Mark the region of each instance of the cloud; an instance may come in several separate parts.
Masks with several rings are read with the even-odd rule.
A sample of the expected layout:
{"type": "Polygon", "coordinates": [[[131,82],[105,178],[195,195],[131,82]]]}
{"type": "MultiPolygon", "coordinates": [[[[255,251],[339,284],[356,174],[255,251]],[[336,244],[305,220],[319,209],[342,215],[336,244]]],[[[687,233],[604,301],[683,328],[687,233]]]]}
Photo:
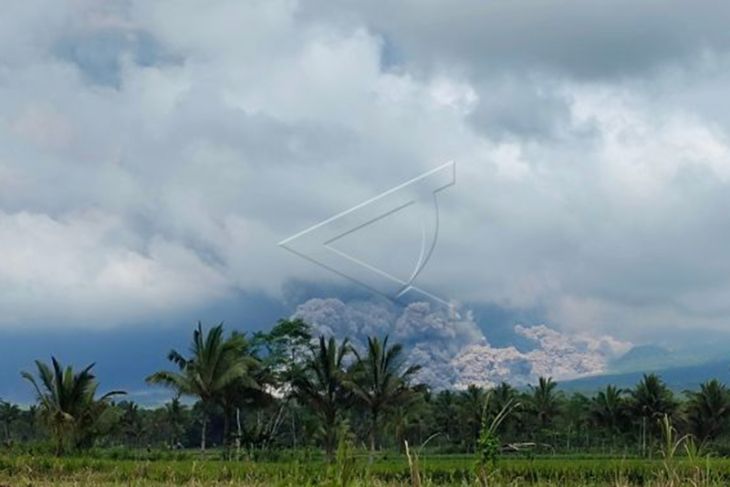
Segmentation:
{"type": "MultiPolygon", "coordinates": [[[[562,332],[615,335],[631,341],[651,340],[678,328],[726,329],[730,263],[724,243],[730,236],[726,213],[730,172],[730,118],[725,108],[730,76],[725,4],[710,2],[688,8],[683,2],[591,2],[464,4],[458,7],[436,2],[402,2],[397,9],[376,2],[328,4],[287,0],[241,2],[61,2],[35,0],[9,7],[0,22],[0,242],[6,254],[0,265],[4,298],[0,326],[52,326],[140,324],[233,301],[241,293],[285,300],[288,286],[304,280],[337,286],[339,278],[279,249],[276,242],[452,159],[457,163],[457,187],[440,196],[440,243],[417,285],[460,302],[512,310],[541,310],[542,322],[559,323],[562,332]]],[[[409,262],[416,220],[407,215],[378,236],[350,242],[379,262],[409,262]]],[[[436,321],[420,332],[436,336],[448,332],[436,321]]]]}
{"type": "Polygon", "coordinates": [[[124,227],[114,216],[98,212],[70,215],[61,220],[54,220],[45,215],[26,213],[0,213],[0,234],[5,236],[0,242],[0,254],[3,260],[0,266],[0,303],[5,311],[4,324],[19,327],[27,326],[28,322],[74,321],[77,326],[94,327],[138,321],[147,317],[147,313],[175,313],[219,299],[229,292],[225,278],[204,264],[196,254],[174,242],[154,238],[135,249],[134,236],[127,235],[124,227]],[[90,321],[105,314],[109,316],[106,322],[90,321]],[[59,318],[60,309],[64,314],[59,318]]]}
{"type": "Polygon", "coordinates": [[[392,342],[404,345],[407,362],[423,366],[416,379],[438,389],[451,387],[464,388],[472,384],[490,387],[505,381],[518,385],[533,383],[541,376],[551,376],[559,380],[606,372],[610,360],[622,356],[632,345],[609,336],[567,335],[543,325],[528,327],[517,325],[514,331],[534,343],[530,351],[519,351],[514,346],[496,347],[490,345],[469,311],[465,311],[463,318],[439,306],[435,307],[426,302],[415,302],[401,308],[387,301],[368,301],[358,300],[347,302],[332,298],[323,299],[315,298],[299,305],[293,317],[302,319],[314,327],[315,333],[342,338],[348,337],[357,349],[363,350],[369,336],[383,337],[387,335],[392,342]]]}
{"type": "Polygon", "coordinates": [[[524,0],[487,3],[471,0],[455,5],[447,5],[435,0],[401,2],[398,9],[387,8],[387,2],[377,1],[364,3],[352,1],[339,2],[335,9],[326,2],[307,2],[302,9],[314,18],[327,17],[346,25],[365,24],[395,44],[401,62],[409,67],[439,69],[445,65],[486,75],[490,72],[518,70],[546,70],[589,79],[645,74],[666,64],[681,63],[691,64],[696,56],[707,50],[728,51],[730,40],[724,21],[728,13],[728,6],[718,1],[707,2],[690,8],[680,0],[640,2],[607,0],[582,1],[534,2],[524,0]]]}

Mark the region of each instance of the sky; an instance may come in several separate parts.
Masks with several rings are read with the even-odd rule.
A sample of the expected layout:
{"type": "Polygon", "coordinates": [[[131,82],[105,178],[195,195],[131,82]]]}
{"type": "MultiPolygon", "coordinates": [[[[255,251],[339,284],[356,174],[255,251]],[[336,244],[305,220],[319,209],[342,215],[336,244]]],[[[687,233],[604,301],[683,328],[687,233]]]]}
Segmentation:
{"type": "MultiPolygon", "coordinates": [[[[566,335],[609,336],[623,343],[685,343],[688,337],[727,337],[730,330],[730,108],[730,4],[718,1],[685,3],[677,0],[439,1],[258,1],[31,0],[6,4],[0,22],[0,341],[12,376],[55,345],[71,360],[99,361],[118,343],[141,343],[119,360],[159,367],[169,346],[183,343],[196,320],[227,323],[244,330],[265,329],[310,299],[347,298],[354,284],[278,247],[280,241],[449,161],[456,164],[456,185],[439,194],[439,242],[416,284],[467,310],[490,344],[509,346],[504,327],[545,325],[566,335]]],[[[366,262],[403,274],[412,268],[417,218],[405,212],[344,244],[366,262]]],[[[0,386],[0,395],[14,395],[21,384],[0,386]]]]}

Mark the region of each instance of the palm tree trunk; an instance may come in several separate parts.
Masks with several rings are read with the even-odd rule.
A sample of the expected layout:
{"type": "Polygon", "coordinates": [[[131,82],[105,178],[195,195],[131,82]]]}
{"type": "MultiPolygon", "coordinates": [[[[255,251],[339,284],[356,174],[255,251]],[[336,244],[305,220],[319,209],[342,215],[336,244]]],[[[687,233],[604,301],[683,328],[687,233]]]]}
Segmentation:
{"type": "Polygon", "coordinates": [[[200,447],[201,451],[205,451],[206,449],[206,445],[207,423],[207,414],[203,412],[202,417],[201,439],[200,447]]]}
{"type": "Polygon", "coordinates": [[[58,457],[62,456],[64,448],[63,449],[63,444],[64,440],[63,435],[61,428],[57,426],[55,429],[56,441],[55,456],[58,457]]]}
{"type": "Polygon", "coordinates": [[[378,422],[378,410],[374,408],[371,412],[371,418],[370,441],[370,452],[369,463],[372,463],[374,460],[374,455],[376,450],[377,444],[377,431],[376,433],[378,422]]]}
{"type": "Polygon", "coordinates": [[[336,416],[328,412],[325,422],[325,446],[326,456],[329,462],[333,462],[334,458],[335,436],[336,420],[336,416]]]}
{"type": "Polygon", "coordinates": [[[230,417],[231,413],[228,407],[223,409],[224,418],[223,416],[223,443],[224,453],[226,460],[230,459],[229,443],[230,429],[230,417]]]}
{"type": "Polygon", "coordinates": [[[236,442],[236,458],[240,460],[240,454],[242,438],[242,429],[240,412],[240,408],[236,408],[236,423],[237,427],[236,442]]]}

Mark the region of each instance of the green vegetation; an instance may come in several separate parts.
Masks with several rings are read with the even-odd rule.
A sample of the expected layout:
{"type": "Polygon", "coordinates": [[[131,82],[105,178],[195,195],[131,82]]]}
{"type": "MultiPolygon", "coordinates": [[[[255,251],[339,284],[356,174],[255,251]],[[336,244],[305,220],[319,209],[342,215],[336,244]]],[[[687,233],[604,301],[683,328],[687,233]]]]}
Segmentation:
{"type": "MultiPolygon", "coordinates": [[[[53,370],[44,363],[36,361],[40,386],[34,375],[23,371],[22,376],[32,384],[36,392],[39,405],[38,415],[44,422],[51,437],[56,445],[55,452],[60,455],[69,448],[78,449],[91,446],[96,437],[106,434],[114,424],[116,409],[109,407],[110,399],[116,395],[124,395],[123,391],[113,391],[105,394],[99,399],[95,398],[98,385],[91,371],[93,364],[75,374],[72,367],[63,368],[56,359],[52,358],[53,370]]],[[[10,424],[6,421],[7,432],[9,437],[10,424]]]]}
{"type": "Polygon", "coordinates": [[[27,409],[0,400],[0,425],[4,446],[0,448],[0,485],[320,485],[343,486],[370,485],[615,485],[730,485],[730,460],[721,457],[730,452],[730,391],[715,379],[679,396],[672,393],[657,375],[645,375],[630,391],[609,386],[592,396],[563,393],[551,378],[542,378],[533,386],[522,391],[504,383],[488,390],[473,386],[463,390],[432,391],[416,382],[420,366],[408,362],[407,351],[387,338],[371,337],[361,350],[346,340],[311,336],[308,325],[298,320],[282,320],[267,334],[226,333],[222,324],[206,330],[198,324],[187,354],[172,350],[167,357],[177,370],[158,371],[146,378],[149,384],[171,388],[175,397],[160,407],[146,408],[128,400],[114,401],[123,391],[96,394],[99,386],[90,366],[76,372],[52,359],[50,366],[38,360],[35,374],[22,372],[37,395],[37,404],[27,409]]]}

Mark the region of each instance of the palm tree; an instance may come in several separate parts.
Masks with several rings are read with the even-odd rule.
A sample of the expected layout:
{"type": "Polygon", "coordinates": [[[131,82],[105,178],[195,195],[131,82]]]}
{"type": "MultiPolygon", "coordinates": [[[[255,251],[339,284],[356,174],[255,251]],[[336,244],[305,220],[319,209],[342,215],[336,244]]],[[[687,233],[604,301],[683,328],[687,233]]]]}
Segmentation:
{"type": "Polygon", "coordinates": [[[56,443],[56,454],[61,456],[70,442],[74,447],[89,446],[95,435],[102,433],[101,428],[108,413],[112,409],[108,408],[111,397],[125,394],[125,391],[112,391],[96,399],[95,397],[98,386],[95,376],[91,373],[94,363],[75,374],[71,366],[64,369],[56,359],[52,356],[52,368],[40,361],[36,361],[38,380],[29,372],[22,372],[22,377],[30,382],[35,389],[40,406],[40,412],[56,443]]]}
{"type": "Polygon", "coordinates": [[[367,409],[370,421],[369,436],[371,453],[378,445],[378,431],[383,414],[392,406],[407,399],[417,392],[418,388],[412,388],[409,384],[413,377],[420,369],[419,365],[405,366],[402,356],[403,348],[401,344],[388,345],[388,335],[381,341],[376,337],[368,337],[367,353],[363,358],[356,349],[354,352],[357,360],[352,371],[351,378],[347,380],[346,384],[367,409]]]}
{"type": "MultiPolygon", "coordinates": [[[[222,389],[218,402],[222,410],[223,416],[223,438],[225,447],[229,447],[234,436],[236,445],[240,446],[242,432],[240,426],[235,434],[231,436],[231,422],[235,414],[237,424],[240,425],[240,412],[242,407],[259,407],[271,402],[271,396],[266,387],[279,385],[278,376],[270,366],[266,366],[257,358],[252,349],[252,345],[243,334],[233,332],[230,339],[238,344],[238,360],[245,365],[244,372],[222,389]]],[[[227,450],[226,455],[232,453],[227,450]]]]}
{"type": "Polygon", "coordinates": [[[186,407],[182,405],[178,397],[174,397],[170,402],[165,404],[164,411],[164,417],[165,423],[169,429],[169,435],[170,444],[173,448],[177,448],[184,430],[185,424],[186,407]]]}
{"type": "Polygon", "coordinates": [[[138,447],[140,443],[140,439],[144,433],[144,427],[138,404],[132,401],[124,401],[118,404],[119,409],[122,411],[121,422],[121,426],[126,440],[138,447]]]}
{"type": "Polygon", "coordinates": [[[677,404],[672,393],[658,376],[653,374],[644,374],[642,379],[630,393],[631,397],[630,408],[634,416],[641,419],[642,451],[646,453],[646,446],[647,434],[654,438],[660,434],[660,422],[665,415],[669,417],[673,416],[677,408],[677,404]]]}
{"type": "Polygon", "coordinates": [[[714,379],[702,384],[697,392],[688,391],[684,392],[688,396],[687,411],[687,417],[691,431],[699,440],[704,441],[712,440],[727,428],[730,415],[730,393],[725,385],[714,379]]]}
{"type": "Polygon", "coordinates": [[[624,395],[625,391],[612,385],[607,385],[605,389],[599,392],[591,399],[590,414],[592,424],[607,431],[612,438],[621,431],[628,418],[627,405],[624,395]]]}
{"type": "Polygon", "coordinates": [[[190,348],[190,357],[187,358],[175,350],[169,352],[167,359],[178,366],[179,371],[159,371],[147,377],[146,382],[153,384],[160,384],[174,389],[180,394],[197,397],[201,401],[202,409],[201,450],[206,450],[207,421],[212,409],[215,405],[222,405],[224,409],[224,443],[228,440],[230,420],[230,396],[232,392],[231,386],[239,382],[254,386],[248,372],[257,362],[255,358],[247,354],[248,346],[242,334],[233,333],[229,338],[225,338],[222,323],[210,329],[206,335],[199,321],[190,348]]]}
{"type": "Polygon", "coordinates": [[[28,407],[28,408],[24,413],[25,420],[28,426],[29,432],[31,438],[36,438],[38,433],[36,427],[39,414],[39,410],[38,406],[34,404],[28,407]]]}
{"type": "Polygon", "coordinates": [[[348,390],[343,386],[346,375],[344,360],[351,351],[347,338],[338,346],[333,336],[326,341],[324,336],[320,336],[318,346],[310,346],[309,355],[302,370],[294,373],[292,380],[292,386],[296,397],[311,408],[321,418],[324,428],[325,448],[328,459],[332,459],[336,441],[337,420],[338,412],[348,399],[348,390]]]}
{"type": "Polygon", "coordinates": [[[456,442],[458,436],[457,423],[453,420],[457,415],[457,405],[456,394],[450,390],[446,389],[437,393],[431,401],[432,417],[436,431],[446,436],[449,441],[456,442]]]}
{"type": "Polygon", "coordinates": [[[504,406],[515,402],[517,398],[517,390],[508,383],[504,381],[491,390],[491,397],[489,403],[489,408],[497,413],[502,410],[504,406]]]}
{"type": "Polygon", "coordinates": [[[0,401],[0,421],[4,426],[5,442],[10,445],[11,439],[11,425],[21,417],[21,409],[16,405],[4,401],[0,401]]]}
{"type": "Polygon", "coordinates": [[[473,384],[459,394],[459,411],[460,423],[465,427],[465,437],[468,450],[472,451],[478,440],[484,419],[485,409],[487,402],[487,394],[485,390],[473,384]]]}
{"type": "Polygon", "coordinates": [[[530,386],[532,392],[531,401],[531,405],[536,416],[539,425],[543,428],[548,427],[559,412],[560,401],[556,391],[557,383],[553,381],[551,377],[540,377],[537,386],[530,386]]]}
{"type": "Polygon", "coordinates": [[[489,401],[487,402],[488,416],[492,418],[496,417],[505,407],[517,404],[517,406],[512,408],[509,415],[503,420],[502,429],[505,433],[509,434],[513,429],[518,427],[521,421],[521,404],[518,404],[518,391],[508,383],[503,381],[489,392],[489,401]]]}
{"type": "Polygon", "coordinates": [[[412,394],[393,406],[390,413],[394,438],[398,447],[401,452],[405,452],[405,443],[410,436],[412,439],[411,444],[419,443],[423,443],[423,429],[427,404],[425,394],[412,394]]]}
{"type": "MultiPolygon", "coordinates": [[[[576,392],[567,397],[562,403],[561,406],[560,424],[552,426],[555,431],[554,441],[558,441],[557,435],[560,435],[564,439],[567,451],[571,449],[572,441],[578,440],[582,437],[584,432],[588,432],[588,428],[590,424],[590,399],[583,394],[576,392]]],[[[590,442],[590,434],[585,436],[590,442]]]]}

